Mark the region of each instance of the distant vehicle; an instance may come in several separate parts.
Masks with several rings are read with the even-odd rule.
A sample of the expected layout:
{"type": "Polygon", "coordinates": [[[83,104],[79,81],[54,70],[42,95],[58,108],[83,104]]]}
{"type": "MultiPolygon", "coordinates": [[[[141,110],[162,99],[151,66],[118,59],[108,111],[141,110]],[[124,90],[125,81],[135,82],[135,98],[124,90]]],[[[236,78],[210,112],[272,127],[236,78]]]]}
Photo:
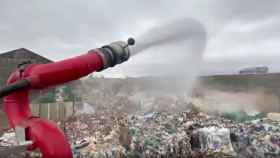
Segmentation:
{"type": "Polygon", "coordinates": [[[265,66],[261,67],[255,67],[245,68],[239,71],[239,74],[267,74],[269,70],[269,68],[265,66]]]}

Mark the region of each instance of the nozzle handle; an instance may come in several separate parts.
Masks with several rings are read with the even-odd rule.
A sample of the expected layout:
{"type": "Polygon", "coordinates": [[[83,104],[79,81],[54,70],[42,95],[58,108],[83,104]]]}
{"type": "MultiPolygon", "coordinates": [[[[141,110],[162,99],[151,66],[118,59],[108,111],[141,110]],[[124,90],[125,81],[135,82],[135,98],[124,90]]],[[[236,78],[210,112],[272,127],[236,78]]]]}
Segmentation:
{"type": "Polygon", "coordinates": [[[30,87],[30,82],[27,80],[20,80],[18,81],[17,81],[14,83],[1,87],[0,92],[0,98],[1,98],[10,94],[16,91],[24,89],[30,87]]]}

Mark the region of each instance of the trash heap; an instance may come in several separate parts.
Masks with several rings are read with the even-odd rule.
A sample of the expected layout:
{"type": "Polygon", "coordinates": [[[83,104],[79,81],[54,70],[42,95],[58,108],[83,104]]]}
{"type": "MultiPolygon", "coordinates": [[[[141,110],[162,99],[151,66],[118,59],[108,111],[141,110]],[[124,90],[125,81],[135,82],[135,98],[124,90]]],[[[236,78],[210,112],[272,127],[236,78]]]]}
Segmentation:
{"type": "MultiPolygon", "coordinates": [[[[73,117],[60,125],[64,124],[65,133],[71,144],[74,157],[79,158],[118,158],[131,157],[152,158],[156,157],[165,158],[203,157],[220,158],[228,157],[247,158],[278,158],[280,154],[280,122],[265,117],[245,120],[238,122],[235,120],[231,120],[220,114],[211,115],[195,110],[191,110],[184,112],[177,113],[157,112],[151,112],[117,116],[109,116],[90,114],[83,114],[73,117]]],[[[0,147],[1,151],[5,147],[11,147],[16,145],[15,131],[9,130],[0,137],[0,147]]],[[[27,157],[40,157],[35,153],[29,153],[27,157]]]]}
{"type": "Polygon", "coordinates": [[[38,151],[29,151],[28,152],[27,147],[30,143],[28,142],[27,141],[25,145],[23,142],[20,144],[17,138],[15,130],[11,129],[4,131],[2,136],[1,134],[0,137],[0,158],[22,158],[22,157],[29,158],[38,158],[42,157],[40,152],[38,151]]]}
{"type": "Polygon", "coordinates": [[[3,134],[0,138],[0,147],[2,147],[15,146],[17,144],[16,139],[15,132],[13,130],[9,130],[4,133],[3,134]]]}
{"type": "Polygon", "coordinates": [[[267,118],[257,118],[254,120],[239,122],[228,119],[219,114],[211,115],[193,109],[188,111],[178,113],[158,112],[154,112],[131,114],[116,117],[114,116],[101,116],[86,114],[76,116],[68,120],[65,124],[65,131],[68,138],[72,145],[73,153],[76,158],[116,158],[131,157],[152,158],[195,157],[215,157],[219,158],[228,157],[236,157],[240,158],[251,157],[265,158],[270,157],[279,157],[280,153],[280,122],[271,120],[267,118]]]}

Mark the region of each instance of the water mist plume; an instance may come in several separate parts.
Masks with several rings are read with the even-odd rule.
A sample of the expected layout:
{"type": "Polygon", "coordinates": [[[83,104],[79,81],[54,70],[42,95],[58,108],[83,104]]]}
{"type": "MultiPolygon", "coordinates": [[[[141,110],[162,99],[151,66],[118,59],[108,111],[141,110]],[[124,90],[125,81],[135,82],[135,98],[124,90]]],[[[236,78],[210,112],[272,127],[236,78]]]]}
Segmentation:
{"type": "Polygon", "coordinates": [[[144,73],[153,76],[159,76],[168,79],[168,83],[165,88],[168,89],[174,89],[186,91],[188,93],[191,89],[197,78],[199,74],[202,57],[206,46],[207,40],[207,33],[205,27],[199,22],[191,18],[182,18],[173,20],[163,23],[159,23],[155,26],[136,38],[136,44],[131,47],[131,56],[141,53],[149,52],[146,56],[150,56],[150,59],[145,62],[141,67],[144,73]]]}
{"type": "Polygon", "coordinates": [[[198,43],[195,44],[200,46],[201,52],[204,50],[206,43],[206,31],[203,25],[199,22],[193,19],[189,18],[184,18],[182,19],[178,19],[157,25],[138,37],[136,37],[136,45],[131,48],[131,55],[135,55],[136,54],[152,47],[159,46],[176,42],[184,41],[189,40],[194,40],[198,43]]]}

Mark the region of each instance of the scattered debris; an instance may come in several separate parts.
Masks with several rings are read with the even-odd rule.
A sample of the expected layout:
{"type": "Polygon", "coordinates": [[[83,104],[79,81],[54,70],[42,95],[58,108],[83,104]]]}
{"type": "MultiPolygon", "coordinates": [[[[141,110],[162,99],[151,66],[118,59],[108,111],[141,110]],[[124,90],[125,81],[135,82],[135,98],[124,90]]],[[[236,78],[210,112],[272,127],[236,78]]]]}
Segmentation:
{"type": "Polygon", "coordinates": [[[100,157],[112,158],[133,157],[142,157],[146,158],[155,157],[169,158],[176,157],[217,157],[221,158],[226,157],[258,157],[262,158],[269,157],[279,157],[280,153],[280,122],[266,118],[251,120],[240,122],[230,120],[218,115],[210,115],[194,110],[189,110],[191,111],[178,113],[154,112],[130,115],[125,115],[114,117],[101,117],[97,115],[82,114],[69,119],[66,123],[66,133],[73,147],[73,153],[77,158],[100,157]]]}
{"type": "Polygon", "coordinates": [[[280,113],[269,113],[267,114],[267,118],[268,118],[275,121],[280,121],[280,113]]]}
{"type": "Polygon", "coordinates": [[[27,150],[28,146],[32,144],[32,141],[26,141],[25,138],[25,132],[24,128],[18,127],[17,126],[15,130],[9,130],[4,133],[0,138],[0,158],[4,157],[7,158],[19,158],[28,156],[32,158],[34,158],[41,157],[37,154],[42,155],[37,151],[32,152],[27,150]]]}
{"type": "Polygon", "coordinates": [[[230,138],[230,130],[226,128],[218,128],[214,126],[212,127],[206,127],[198,129],[198,137],[200,145],[200,152],[205,153],[205,155],[212,155],[216,153],[217,153],[229,156],[233,156],[236,154],[232,146],[230,138]]]}
{"type": "Polygon", "coordinates": [[[259,119],[264,117],[266,115],[263,113],[258,113],[249,115],[249,114],[244,111],[238,111],[236,112],[226,113],[222,114],[223,116],[224,117],[231,120],[239,122],[243,122],[253,120],[259,119]]]}
{"type": "Polygon", "coordinates": [[[8,131],[1,136],[0,139],[0,146],[3,147],[13,146],[17,145],[16,136],[15,131],[14,133],[11,129],[10,131],[8,131]]]}

